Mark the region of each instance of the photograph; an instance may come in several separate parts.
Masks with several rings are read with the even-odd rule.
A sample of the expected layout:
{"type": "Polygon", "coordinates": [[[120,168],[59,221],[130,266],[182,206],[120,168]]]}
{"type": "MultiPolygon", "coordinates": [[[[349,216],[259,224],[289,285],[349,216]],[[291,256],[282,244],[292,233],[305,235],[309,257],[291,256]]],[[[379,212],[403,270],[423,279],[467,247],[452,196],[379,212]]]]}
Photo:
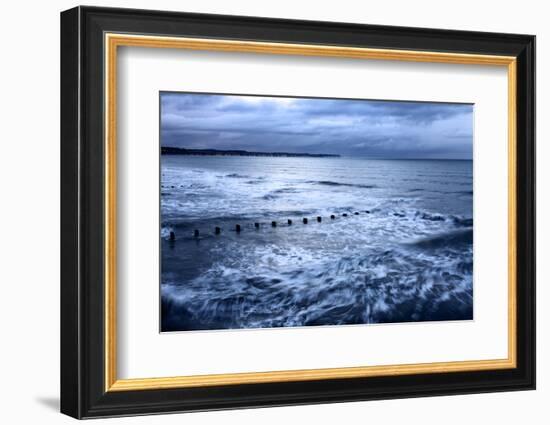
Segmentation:
{"type": "MultiPolygon", "coordinates": [[[[370,400],[368,417],[387,421],[387,407],[421,397],[471,403],[452,412],[499,411],[504,422],[540,416],[541,400],[549,397],[537,387],[538,315],[536,280],[536,152],[536,34],[546,29],[540,12],[532,26],[517,18],[524,9],[500,11],[497,24],[482,10],[474,16],[467,7],[427,20],[404,8],[391,7],[383,17],[336,5],[332,13],[315,15],[294,1],[291,7],[259,17],[254,9],[190,7],[188,11],[78,6],[62,11],[50,32],[52,49],[34,49],[34,55],[18,55],[24,64],[15,68],[31,86],[37,81],[18,71],[35,68],[41,57],[60,57],[59,67],[44,67],[58,82],[39,86],[59,91],[60,106],[32,117],[38,125],[17,125],[8,141],[21,139],[21,129],[37,130],[38,155],[7,155],[47,165],[60,188],[58,195],[45,193],[36,179],[14,159],[11,175],[24,180],[11,185],[31,202],[30,214],[53,199],[58,226],[37,226],[58,231],[60,262],[38,255],[35,269],[44,274],[40,262],[59,271],[60,291],[39,284],[31,287],[58,298],[44,303],[45,295],[32,298],[57,311],[51,322],[39,321],[57,335],[38,334],[59,344],[41,364],[56,364],[31,373],[39,378],[36,404],[55,404],[62,414],[79,419],[199,412],[259,408],[248,416],[254,421],[272,407],[292,406],[292,423],[300,406],[341,403],[334,417],[370,400]],[[43,144],[48,125],[60,136],[60,150],[43,144]],[[534,390],[515,403],[510,391],[534,390]],[[53,392],[39,393],[49,381],[53,392]]],[[[40,238],[13,225],[22,248],[38,240],[49,246],[53,237],[40,238]]],[[[14,84],[13,110],[28,111],[20,84],[14,84]]],[[[26,260],[13,271],[16,282],[29,265],[29,249],[22,249],[26,260]]],[[[396,422],[411,419],[410,409],[392,409],[396,422]]],[[[13,413],[28,412],[28,397],[20,397],[13,413]]],[[[15,332],[36,327],[36,314],[23,326],[11,326],[15,332]]],[[[21,303],[14,302],[9,317],[21,318],[21,303]]],[[[55,95],[45,93],[37,98],[50,104],[55,95]]],[[[32,416],[44,417],[45,406],[32,416]]]]}
{"type": "Polygon", "coordinates": [[[469,320],[473,320],[473,104],[174,92],[160,92],[160,170],[161,332],[183,331],[469,320]]]}

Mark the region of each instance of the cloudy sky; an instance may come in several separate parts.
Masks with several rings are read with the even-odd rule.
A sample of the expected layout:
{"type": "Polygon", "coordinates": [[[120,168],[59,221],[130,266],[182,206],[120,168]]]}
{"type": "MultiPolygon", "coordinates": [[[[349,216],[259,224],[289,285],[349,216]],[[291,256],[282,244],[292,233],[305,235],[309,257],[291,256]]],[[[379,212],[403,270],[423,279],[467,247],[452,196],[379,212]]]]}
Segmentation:
{"type": "Polygon", "coordinates": [[[326,153],[377,158],[433,158],[472,159],[473,105],[459,104],[298,98],[217,95],[162,92],[161,97],[161,145],[189,148],[240,149],[252,151],[326,153]]]}

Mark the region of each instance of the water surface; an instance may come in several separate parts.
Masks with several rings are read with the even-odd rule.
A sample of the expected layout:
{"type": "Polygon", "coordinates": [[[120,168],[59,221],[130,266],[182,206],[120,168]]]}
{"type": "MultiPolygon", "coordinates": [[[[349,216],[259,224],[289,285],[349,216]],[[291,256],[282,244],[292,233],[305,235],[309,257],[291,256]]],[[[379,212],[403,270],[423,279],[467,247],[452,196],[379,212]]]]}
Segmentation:
{"type": "Polygon", "coordinates": [[[370,160],[358,158],[310,158],[190,156],[162,155],[161,160],[161,267],[162,331],[352,324],[472,319],[472,266],[472,162],[437,160],[370,160]],[[235,224],[241,224],[241,232],[235,232],[235,224]],[[222,233],[215,235],[214,227],[220,227],[222,233]],[[170,242],[170,232],[174,232],[176,240],[170,242]],[[199,238],[192,235],[195,229],[199,230],[199,238]]]}

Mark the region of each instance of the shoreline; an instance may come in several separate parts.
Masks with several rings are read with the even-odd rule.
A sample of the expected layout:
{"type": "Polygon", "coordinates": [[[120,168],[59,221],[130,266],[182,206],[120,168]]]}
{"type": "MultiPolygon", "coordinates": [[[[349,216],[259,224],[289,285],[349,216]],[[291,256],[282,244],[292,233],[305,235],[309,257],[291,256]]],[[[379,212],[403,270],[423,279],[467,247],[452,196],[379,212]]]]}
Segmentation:
{"type": "Polygon", "coordinates": [[[173,155],[196,156],[243,156],[266,157],[301,157],[324,158],[338,158],[341,156],[337,154],[325,154],[303,153],[281,152],[260,152],[240,150],[228,150],[206,149],[191,149],[172,147],[161,147],[161,155],[173,155]]]}

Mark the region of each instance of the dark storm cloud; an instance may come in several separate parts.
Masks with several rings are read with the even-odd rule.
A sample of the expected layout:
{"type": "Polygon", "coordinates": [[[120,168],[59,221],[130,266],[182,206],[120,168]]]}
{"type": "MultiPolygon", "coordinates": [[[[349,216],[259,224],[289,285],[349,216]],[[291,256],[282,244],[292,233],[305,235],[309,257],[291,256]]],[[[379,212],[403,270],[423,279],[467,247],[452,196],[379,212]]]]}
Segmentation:
{"type": "Polygon", "coordinates": [[[238,149],[261,151],[276,151],[322,153],[392,158],[443,158],[472,159],[473,105],[411,102],[289,98],[172,93],[161,93],[161,142],[163,146],[174,146],[192,148],[238,149]]]}

